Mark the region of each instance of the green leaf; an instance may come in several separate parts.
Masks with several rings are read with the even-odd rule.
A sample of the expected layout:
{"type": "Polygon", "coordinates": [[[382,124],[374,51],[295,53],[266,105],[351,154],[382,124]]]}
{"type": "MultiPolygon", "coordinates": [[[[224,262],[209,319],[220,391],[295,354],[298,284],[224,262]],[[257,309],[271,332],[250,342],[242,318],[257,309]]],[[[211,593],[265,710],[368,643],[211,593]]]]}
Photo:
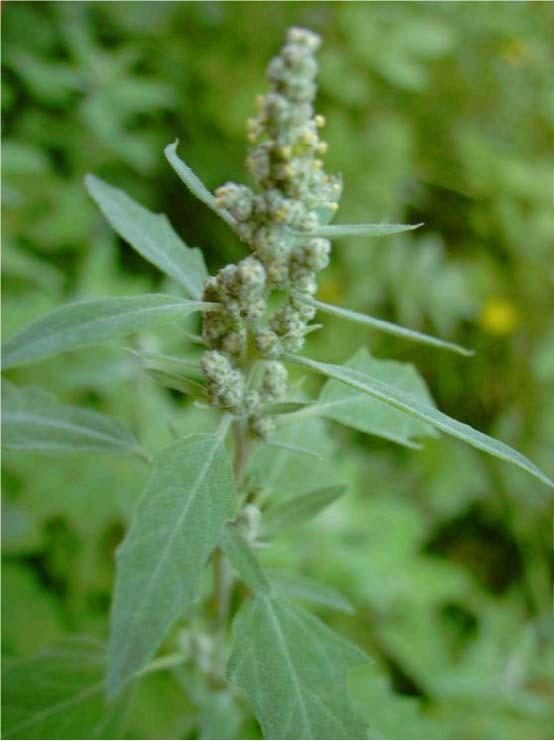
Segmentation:
{"type": "Polygon", "coordinates": [[[219,545],[243,581],[254,591],[269,592],[270,588],[269,583],[259,562],[254,552],[236,524],[227,522],[219,545]]]}
{"type": "Polygon", "coordinates": [[[117,705],[112,713],[106,708],[103,697],[105,661],[103,647],[93,640],[77,639],[48,649],[33,657],[4,663],[2,684],[3,702],[3,731],[5,737],[29,739],[114,738],[120,736],[110,722],[117,713],[117,705]]]}
{"type": "Polygon", "coordinates": [[[229,661],[228,677],[245,690],[251,701],[266,738],[275,739],[361,739],[366,737],[366,725],[359,715],[347,687],[347,677],[350,670],[369,661],[368,657],[358,648],[334,633],[316,618],[305,611],[281,598],[259,594],[241,609],[234,623],[234,651],[229,661]]]}
{"type": "Polygon", "coordinates": [[[164,153],[167,159],[181,180],[196,197],[219,216],[234,230],[236,225],[236,221],[229,212],[216,206],[215,198],[189,166],[177,156],[177,148],[179,141],[178,139],[164,149],[164,153]]]}
{"type": "Polygon", "coordinates": [[[273,592],[288,597],[303,600],[349,614],[353,614],[354,610],[352,606],[339,591],[330,586],[308,578],[294,574],[272,570],[268,570],[267,573],[273,592]]]}
{"type": "Polygon", "coordinates": [[[70,405],[62,404],[44,390],[36,387],[19,388],[4,379],[2,386],[2,445],[6,448],[47,452],[137,452],[137,444],[134,438],[118,421],[100,413],[70,405]]]}
{"type": "Polygon", "coordinates": [[[155,458],[153,475],[139,503],[130,529],[117,555],[117,574],[111,620],[108,677],[108,694],[113,697],[153,655],[167,632],[188,605],[196,598],[202,571],[208,558],[220,539],[225,523],[233,514],[235,493],[233,473],[224,445],[225,424],[216,434],[191,435],[165,448],[155,458]]]}
{"type": "MultiPolygon", "coordinates": [[[[335,380],[329,380],[322,389],[319,402],[314,408],[315,413],[362,432],[375,435],[406,446],[420,448],[412,439],[424,436],[436,438],[437,434],[433,426],[415,419],[410,415],[393,408],[389,405],[335,380]]],[[[387,383],[410,395],[417,401],[430,406],[434,404],[425,383],[415,368],[410,364],[389,360],[381,360],[371,357],[366,348],[361,348],[347,362],[344,367],[350,368],[387,383]]]]}
{"type": "Polygon", "coordinates": [[[153,368],[145,368],[144,371],[152,378],[165,387],[175,390],[199,400],[205,401],[207,397],[205,386],[181,374],[171,373],[161,369],[153,368]]]}
{"type": "Polygon", "coordinates": [[[301,524],[317,515],[322,510],[344,494],[347,489],[343,486],[331,486],[315,489],[277,503],[271,506],[264,512],[263,525],[264,533],[273,533],[281,529],[301,524]]]}
{"type": "Polygon", "coordinates": [[[474,356],[474,351],[453,343],[382,320],[370,316],[322,302],[300,293],[294,292],[295,297],[307,304],[312,306],[328,314],[352,321],[407,340],[429,345],[448,350],[466,356],[474,356]]]}
{"type": "Polygon", "coordinates": [[[269,415],[277,415],[279,416],[293,413],[314,405],[314,401],[283,401],[281,402],[276,402],[264,404],[261,407],[261,413],[269,415]]]}
{"type": "Polygon", "coordinates": [[[199,739],[238,739],[242,717],[241,707],[230,688],[221,690],[211,691],[206,694],[204,703],[200,711],[199,724],[199,739]]]}
{"type": "Polygon", "coordinates": [[[417,229],[423,225],[422,223],[412,225],[390,224],[366,224],[340,225],[328,225],[320,226],[308,232],[300,232],[295,230],[294,234],[300,236],[304,236],[308,234],[315,237],[336,238],[354,236],[362,236],[375,237],[386,236],[417,229]]]}
{"type": "Polygon", "coordinates": [[[172,277],[184,287],[191,298],[197,299],[201,297],[204,283],[208,274],[202,254],[197,248],[189,248],[176,233],[165,215],[153,213],[139,204],[122,191],[92,175],[87,175],[85,179],[87,190],[115,231],[143,257],[168,275],[172,277]]]}
{"type": "Polygon", "coordinates": [[[352,369],[332,364],[318,362],[292,354],[285,354],[288,360],[298,365],[308,368],[353,387],[365,393],[438,428],[446,433],[458,438],[471,445],[498,458],[506,461],[526,471],[548,485],[554,488],[554,481],[551,480],[527,458],[507,445],[471,428],[470,426],[453,419],[434,408],[420,403],[408,394],[382,381],[352,369]]]}
{"type": "Polygon", "coordinates": [[[6,369],[38,360],[67,351],[96,344],[135,332],[151,328],[172,320],[181,319],[193,312],[208,308],[211,304],[158,294],[147,294],[139,296],[111,298],[79,302],[63,306],[37,321],[6,342],[2,349],[2,367],[6,369]]]}

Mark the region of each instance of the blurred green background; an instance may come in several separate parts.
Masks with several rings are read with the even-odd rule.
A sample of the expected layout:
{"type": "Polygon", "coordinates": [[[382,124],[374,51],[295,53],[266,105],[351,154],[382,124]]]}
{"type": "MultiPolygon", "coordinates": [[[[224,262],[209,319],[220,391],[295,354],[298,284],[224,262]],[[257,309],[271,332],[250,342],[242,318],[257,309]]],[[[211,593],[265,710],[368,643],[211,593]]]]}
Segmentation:
{"type": "MultiPolygon", "coordinates": [[[[162,278],[113,235],[83,190],[83,176],[90,171],[123,188],[152,210],[165,211],[187,244],[202,246],[211,271],[243,255],[242,245],[184,189],[163,158],[162,147],[179,136],[183,156],[211,189],[228,180],[244,180],[245,124],[257,94],[265,90],[264,69],[291,24],[308,26],[323,36],[318,110],[327,116],[328,170],[342,172],[346,185],[338,221],[426,222],[417,232],[379,240],[342,240],[335,245],[333,265],[321,278],[320,298],[451,339],[477,349],[473,360],[416,346],[332,321],[310,339],[308,351],[320,359],[343,360],[365,343],[375,355],[415,363],[443,411],[510,443],[554,475],[554,223],[552,183],[554,118],[553,51],[554,5],[547,3],[354,3],[21,2],[3,4],[3,240],[2,273],[4,338],[66,300],[164,289],[162,278]]],[[[353,616],[320,610],[321,617],[365,648],[396,693],[419,699],[427,738],[548,738],[554,726],[554,630],[552,618],[552,497],[544,487],[517,470],[441,437],[417,453],[335,426],[326,433],[351,492],[313,523],[278,541],[267,560],[340,587],[357,609],[353,616]]],[[[113,574],[113,552],[148,473],[141,463],[109,457],[58,458],[5,453],[3,477],[3,651],[6,656],[26,656],[68,633],[105,634],[113,574]]],[[[169,418],[179,430],[198,423],[198,411],[144,377],[121,347],[74,353],[10,373],[16,383],[38,383],[63,398],[121,417],[152,452],[170,440],[169,418]]],[[[128,730],[129,738],[194,738],[202,734],[202,707],[168,675],[145,682],[128,730]]],[[[390,737],[414,736],[413,704],[402,704],[403,712],[382,721],[390,737]]],[[[180,338],[140,336],[142,347],[180,350],[180,338]]],[[[378,695],[365,698],[368,708],[382,706],[378,695]]],[[[241,733],[257,733],[246,716],[241,733]]]]}

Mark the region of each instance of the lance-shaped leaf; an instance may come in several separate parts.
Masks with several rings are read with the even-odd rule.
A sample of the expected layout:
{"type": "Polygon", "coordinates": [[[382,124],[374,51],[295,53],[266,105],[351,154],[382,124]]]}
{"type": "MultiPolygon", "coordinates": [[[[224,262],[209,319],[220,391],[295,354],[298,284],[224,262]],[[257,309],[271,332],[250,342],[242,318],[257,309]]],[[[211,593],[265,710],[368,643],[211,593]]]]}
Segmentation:
{"type": "Polygon", "coordinates": [[[342,496],[346,490],[344,486],[339,485],[319,488],[291,497],[272,505],[264,512],[263,523],[263,531],[267,534],[275,533],[276,531],[301,524],[317,515],[321,511],[342,496]]]}
{"type": "Polygon", "coordinates": [[[188,247],[176,233],[165,215],[154,213],[143,207],[121,190],[114,187],[92,175],[86,175],[85,182],[88,191],[110,224],[119,235],[143,257],[183,286],[191,298],[197,299],[201,297],[203,286],[208,274],[202,254],[199,249],[188,247]]]}
{"type": "Polygon", "coordinates": [[[109,710],[105,704],[104,694],[105,657],[103,647],[92,640],[75,639],[43,651],[38,655],[5,663],[3,670],[2,694],[3,698],[3,730],[6,738],[21,739],[115,738],[120,736],[121,730],[117,729],[118,714],[122,711],[119,703],[109,710]]]}
{"type": "Polygon", "coordinates": [[[449,350],[465,356],[474,356],[474,351],[453,343],[382,320],[347,309],[319,301],[309,296],[295,292],[294,294],[296,298],[313,307],[328,314],[357,323],[364,325],[382,332],[421,344],[425,344],[439,348],[449,350]]]}
{"type": "Polygon", "coordinates": [[[134,438],[118,421],[99,413],[71,405],[61,404],[45,390],[35,387],[19,388],[7,381],[2,382],[2,444],[5,448],[46,452],[138,452],[138,447],[134,438]]]}
{"type": "Polygon", "coordinates": [[[317,362],[297,355],[285,354],[289,361],[335,379],[411,415],[417,419],[429,423],[442,431],[500,459],[504,460],[526,471],[547,485],[554,487],[554,481],[550,480],[544,473],[527,458],[507,445],[478,431],[467,425],[451,418],[434,408],[419,402],[412,396],[382,381],[350,368],[333,364],[317,362]]]}
{"type": "Polygon", "coordinates": [[[268,576],[273,592],[291,598],[301,600],[349,614],[354,612],[353,607],[338,590],[333,587],[296,574],[271,570],[267,571],[268,576]]]}
{"type": "Polygon", "coordinates": [[[137,507],[131,527],[117,555],[117,571],[109,647],[108,694],[113,697],[154,654],[170,627],[196,597],[203,567],[220,538],[226,521],[233,515],[235,491],[231,465],[224,448],[224,428],[216,434],[192,435],[174,443],[160,452],[155,458],[153,474],[137,507]]]}
{"type": "Polygon", "coordinates": [[[212,210],[230,226],[234,230],[236,226],[236,221],[229,212],[224,209],[217,207],[215,198],[189,166],[177,156],[177,148],[179,141],[178,139],[165,148],[164,152],[167,159],[181,180],[193,194],[197,198],[212,210]]]}
{"type": "Polygon", "coordinates": [[[333,632],[311,614],[283,599],[260,593],[240,610],[234,625],[234,650],[228,666],[228,676],[235,683],[244,689],[249,697],[266,738],[275,739],[360,739],[366,737],[366,728],[348,691],[347,682],[349,672],[355,667],[370,661],[362,651],[333,632]]]}
{"type": "Polygon", "coordinates": [[[269,583],[261,566],[251,546],[247,541],[236,524],[232,523],[227,523],[222,535],[220,546],[223,551],[243,581],[254,591],[269,592],[270,588],[269,583]]]}
{"type": "MultiPolygon", "coordinates": [[[[409,447],[419,448],[414,439],[421,437],[436,437],[437,433],[434,427],[392,407],[388,404],[335,380],[331,379],[326,383],[321,392],[319,402],[314,409],[315,413],[365,433],[372,434],[409,447]]],[[[344,367],[350,368],[386,382],[424,404],[435,406],[423,379],[411,364],[373,358],[365,348],[361,348],[347,362],[344,367]]]]}
{"type": "Polygon", "coordinates": [[[207,398],[207,393],[204,385],[181,374],[171,373],[162,369],[154,368],[144,368],[145,372],[164,387],[175,390],[204,402],[207,398]]]}
{"type": "Polygon", "coordinates": [[[37,321],[6,342],[2,348],[2,367],[5,369],[21,365],[72,350],[100,343],[138,331],[152,328],[170,321],[182,318],[193,312],[212,307],[212,304],[159,294],[148,294],[139,296],[111,298],[79,302],[63,306],[37,321]]]}
{"type": "Polygon", "coordinates": [[[294,230],[294,234],[298,236],[306,236],[323,237],[331,239],[335,238],[357,236],[374,237],[387,236],[417,229],[423,225],[422,223],[412,225],[392,224],[377,224],[327,225],[320,226],[308,232],[302,232],[294,230]]]}

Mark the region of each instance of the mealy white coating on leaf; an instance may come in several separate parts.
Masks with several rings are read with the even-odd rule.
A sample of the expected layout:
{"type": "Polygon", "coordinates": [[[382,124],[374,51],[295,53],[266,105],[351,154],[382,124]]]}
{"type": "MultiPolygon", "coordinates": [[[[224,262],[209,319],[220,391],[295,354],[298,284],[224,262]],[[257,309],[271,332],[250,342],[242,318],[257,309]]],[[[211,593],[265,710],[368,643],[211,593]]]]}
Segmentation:
{"type": "Polygon", "coordinates": [[[369,663],[369,658],[357,647],[333,632],[315,617],[281,597],[259,594],[242,608],[233,625],[234,649],[228,665],[229,679],[245,690],[254,707],[254,711],[266,738],[278,739],[361,739],[366,737],[367,730],[348,691],[347,675],[355,667],[369,663]]]}
{"type": "Polygon", "coordinates": [[[188,247],[176,233],[165,215],[153,213],[139,204],[122,191],[92,175],[87,175],[85,179],[86,186],[91,196],[115,231],[143,257],[175,280],[185,288],[190,298],[199,299],[208,274],[202,254],[199,249],[188,247]]]}
{"type": "Polygon", "coordinates": [[[208,558],[220,539],[226,520],[234,514],[235,487],[232,470],[224,445],[224,429],[215,434],[191,435],[168,446],[155,457],[153,474],[137,507],[132,524],[117,554],[117,575],[111,619],[108,674],[108,695],[113,697],[154,654],[167,632],[186,607],[196,598],[202,571],[208,558]]]}
{"type": "Polygon", "coordinates": [[[380,380],[346,367],[316,361],[287,353],[286,358],[291,362],[308,368],[353,387],[440,429],[446,433],[458,438],[471,445],[500,459],[504,460],[526,471],[549,486],[554,487],[554,482],[527,458],[507,445],[476,430],[468,425],[453,419],[434,408],[420,403],[408,394],[380,380]]]}
{"type": "Polygon", "coordinates": [[[68,351],[96,344],[160,325],[186,316],[190,313],[210,308],[212,304],[159,294],[147,294],[137,296],[108,298],[71,303],[57,309],[38,320],[9,340],[2,347],[2,368],[6,369],[42,359],[68,351]]]}
{"type": "Polygon", "coordinates": [[[292,573],[273,570],[268,570],[267,573],[273,592],[291,599],[296,599],[332,609],[348,614],[353,614],[354,610],[351,604],[338,590],[331,586],[309,578],[292,573]]]}
{"type": "Polygon", "coordinates": [[[2,446],[11,449],[66,453],[85,452],[138,452],[137,443],[131,434],[118,421],[100,413],[74,406],[60,403],[45,390],[35,387],[18,387],[8,381],[4,380],[2,384],[2,446]]]}

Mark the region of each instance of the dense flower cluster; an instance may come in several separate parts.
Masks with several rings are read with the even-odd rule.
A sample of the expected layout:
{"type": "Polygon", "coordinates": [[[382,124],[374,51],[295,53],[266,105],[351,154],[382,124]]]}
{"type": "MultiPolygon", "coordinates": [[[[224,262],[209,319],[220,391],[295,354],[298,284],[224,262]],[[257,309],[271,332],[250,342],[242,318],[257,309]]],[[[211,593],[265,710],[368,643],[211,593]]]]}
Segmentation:
{"type": "Polygon", "coordinates": [[[268,65],[270,92],[257,98],[257,116],[248,121],[248,136],[251,146],[246,163],[259,191],[229,181],[215,191],[215,206],[231,215],[237,233],[253,253],[236,265],[228,266],[206,282],[203,300],[219,303],[220,307],[205,314],[202,337],[210,348],[203,366],[207,381],[210,403],[249,417],[250,430],[257,436],[266,437],[273,429],[272,419],[260,413],[259,404],[280,399],[286,394],[286,369],[277,359],[286,351],[298,351],[303,345],[316,311],[294,294],[314,295],[317,289],[317,273],[329,265],[330,241],[310,234],[334,214],[341,191],[340,179],[324,173],[321,157],[328,147],[319,137],[325,122],[322,116],[314,114],[312,103],[315,96],[317,65],[314,55],[320,44],[319,36],[298,27],[288,31],[285,47],[268,65]],[[255,352],[266,359],[266,369],[258,391],[249,390],[243,372],[255,352]],[[272,290],[285,291],[286,298],[271,315],[267,315],[267,297],[272,290]]]}

